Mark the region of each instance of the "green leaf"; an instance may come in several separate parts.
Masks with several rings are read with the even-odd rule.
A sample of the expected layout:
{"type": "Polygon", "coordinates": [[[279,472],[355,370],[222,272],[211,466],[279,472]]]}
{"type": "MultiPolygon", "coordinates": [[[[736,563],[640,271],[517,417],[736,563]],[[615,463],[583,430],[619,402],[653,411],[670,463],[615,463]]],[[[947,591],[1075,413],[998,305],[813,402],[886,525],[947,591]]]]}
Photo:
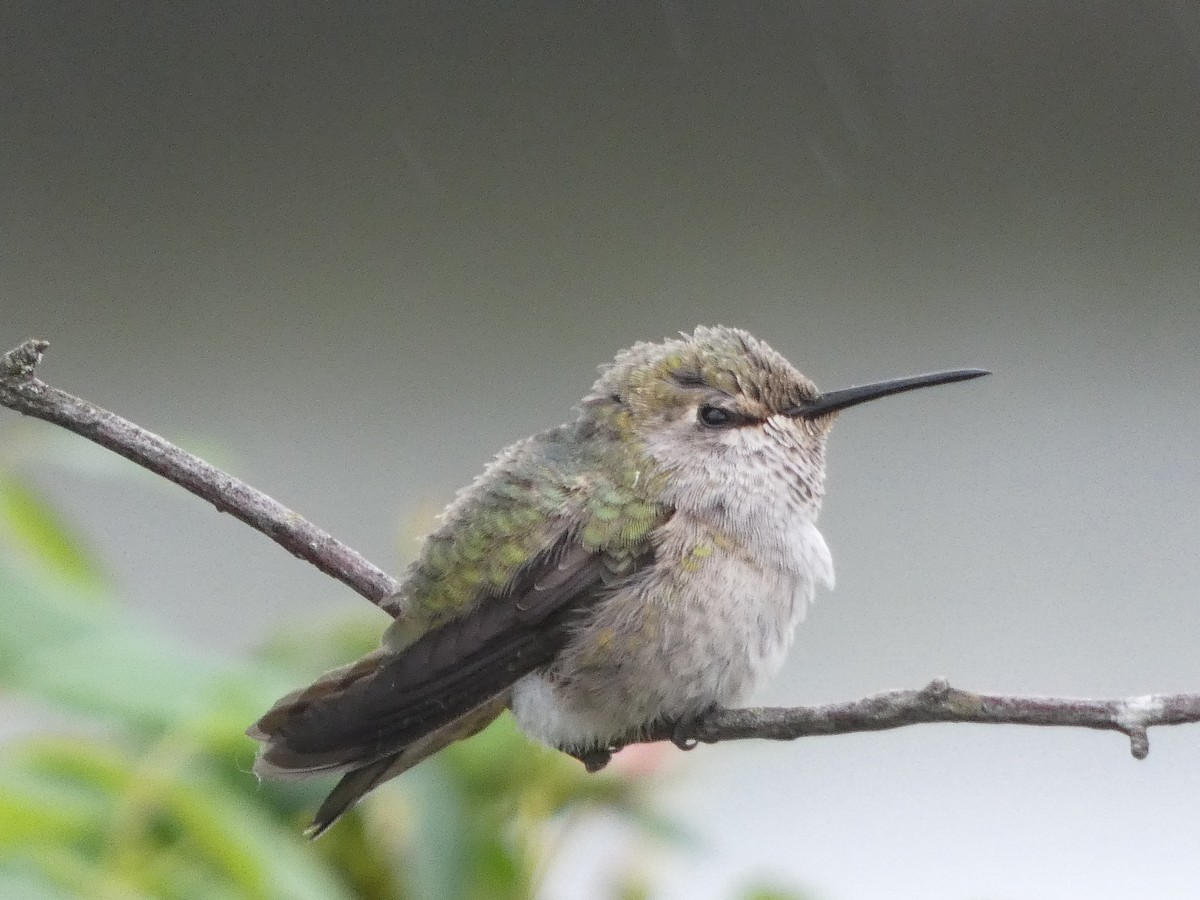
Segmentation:
{"type": "MultiPolygon", "coordinates": [[[[444,763],[436,759],[413,770],[396,788],[409,811],[404,850],[405,870],[413,897],[422,900],[465,896],[470,864],[468,833],[471,824],[467,819],[461,780],[455,779],[444,763]]],[[[366,812],[374,814],[379,806],[374,804],[366,812]]]]}
{"type": "Polygon", "coordinates": [[[118,719],[135,728],[154,731],[179,727],[183,722],[201,720],[212,710],[238,697],[237,713],[245,719],[239,733],[256,713],[268,707],[280,682],[264,676],[259,685],[247,678],[243,683],[248,690],[231,691],[235,678],[219,660],[182,645],[174,638],[128,627],[119,621],[71,639],[32,649],[23,656],[13,680],[28,692],[78,712],[118,719]]]}
{"type": "Polygon", "coordinates": [[[216,720],[233,728],[228,734],[242,744],[241,730],[292,684],[283,673],[269,666],[231,662],[187,646],[178,638],[146,627],[119,609],[102,610],[74,603],[71,596],[14,578],[0,568],[0,656],[0,684],[69,710],[121,722],[127,727],[153,731],[177,727],[183,722],[208,723],[210,735],[216,720]]]}
{"type": "Polygon", "coordinates": [[[108,581],[93,554],[84,547],[83,543],[68,527],[62,518],[42,499],[11,475],[0,472],[0,535],[13,552],[23,555],[40,570],[77,588],[82,588],[84,597],[96,603],[108,581]]]}
{"type": "Polygon", "coordinates": [[[23,860],[15,863],[11,862],[0,868],[0,897],[20,898],[24,900],[76,900],[77,896],[54,882],[30,862],[23,860]]]}
{"type": "Polygon", "coordinates": [[[255,799],[252,787],[235,787],[218,776],[206,756],[195,754],[186,735],[162,741],[141,757],[130,757],[117,746],[94,741],[55,739],[29,740],[0,771],[0,816],[0,859],[23,853],[58,882],[79,867],[107,864],[147,896],[174,897],[178,878],[220,889],[179,896],[255,897],[267,900],[348,900],[350,896],[293,823],[281,822],[270,808],[255,799]]]}
{"type": "MultiPolygon", "coordinates": [[[[131,885],[117,873],[111,871],[102,864],[80,855],[67,847],[46,845],[32,848],[14,863],[18,871],[24,871],[46,886],[57,888],[60,893],[48,896],[70,897],[76,900],[150,900],[149,896],[131,885]]],[[[15,898],[24,894],[13,894],[15,898]]]]}
{"type": "Polygon", "coordinates": [[[8,764],[0,772],[0,855],[15,849],[42,843],[59,843],[80,840],[94,834],[111,810],[102,793],[60,777],[8,764]]]}
{"type": "Polygon", "coordinates": [[[6,559],[0,556],[0,636],[0,685],[14,686],[22,663],[33,653],[68,640],[87,638],[103,625],[113,620],[112,611],[78,599],[78,592],[68,592],[26,577],[15,569],[5,565],[6,559]]]}
{"type": "Polygon", "coordinates": [[[776,885],[765,885],[759,884],[744,890],[737,895],[742,900],[806,900],[807,895],[795,890],[786,888],[776,885]]]}

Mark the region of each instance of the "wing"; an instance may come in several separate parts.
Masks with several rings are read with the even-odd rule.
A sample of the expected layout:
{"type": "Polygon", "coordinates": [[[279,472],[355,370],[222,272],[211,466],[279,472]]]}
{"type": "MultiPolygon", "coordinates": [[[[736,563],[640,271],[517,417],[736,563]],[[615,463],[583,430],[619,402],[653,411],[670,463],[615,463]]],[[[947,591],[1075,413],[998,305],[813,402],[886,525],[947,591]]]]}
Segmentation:
{"type": "Polygon", "coordinates": [[[491,470],[447,511],[447,524],[431,537],[408,579],[405,610],[381,649],[350,666],[331,673],[307,689],[283,699],[251,729],[251,735],[266,742],[259,761],[258,771],[299,774],[359,768],[408,746],[495,698],[523,676],[552,660],[568,639],[574,621],[605,591],[651,560],[650,532],[666,518],[662,510],[612,486],[590,487],[585,503],[567,496],[567,478],[548,479],[544,470],[524,478],[519,468],[498,479],[491,470]],[[452,602],[464,590],[471,592],[468,604],[452,602]]]}
{"type": "Polygon", "coordinates": [[[337,771],[366,764],[389,754],[450,723],[509,688],[517,679],[550,661],[565,643],[572,618],[587,606],[605,585],[605,555],[575,547],[560,553],[556,547],[523,574],[524,588],[504,602],[482,603],[470,615],[447,622],[399,653],[377,652],[352,668],[350,679],[339,679],[337,685],[318,685],[261,719],[257,729],[270,739],[261,759],[269,767],[296,772],[337,771]]]}

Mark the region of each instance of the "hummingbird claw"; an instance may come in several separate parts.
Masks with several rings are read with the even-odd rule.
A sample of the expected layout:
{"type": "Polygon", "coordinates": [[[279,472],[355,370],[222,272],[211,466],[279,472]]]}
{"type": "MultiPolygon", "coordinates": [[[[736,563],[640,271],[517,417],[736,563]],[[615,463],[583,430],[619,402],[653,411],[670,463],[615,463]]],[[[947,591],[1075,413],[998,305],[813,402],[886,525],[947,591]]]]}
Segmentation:
{"type": "Polygon", "coordinates": [[[694,749],[699,743],[697,739],[689,736],[688,734],[690,722],[681,722],[676,723],[673,727],[670,739],[673,744],[679,749],[683,751],[689,751],[694,749]]]}
{"type": "Polygon", "coordinates": [[[681,750],[688,751],[694,749],[702,739],[693,736],[695,732],[703,733],[706,719],[719,708],[715,704],[690,717],[676,721],[672,725],[670,739],[673,744],[681,750]]]}
{"type": "Polygon", "coordinates": [[[608,765],[612,757],[612,749],[605,747],[576,752],[568,751],[569,755],[573,756],[581,762],[590,775],[600,771],[608,765]]]}

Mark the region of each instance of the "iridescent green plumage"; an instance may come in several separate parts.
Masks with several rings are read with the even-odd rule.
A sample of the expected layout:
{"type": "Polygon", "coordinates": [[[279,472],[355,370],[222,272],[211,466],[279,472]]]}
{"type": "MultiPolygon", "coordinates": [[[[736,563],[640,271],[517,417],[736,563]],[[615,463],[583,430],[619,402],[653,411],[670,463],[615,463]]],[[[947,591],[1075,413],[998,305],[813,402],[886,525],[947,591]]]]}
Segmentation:
{"type": "Polygon", "coordinates": [[[470,614],[480,603],[504,601],[515,576],[541,552],[565,539],[574,540],[586,549],[606,556],[613,572],[622,569],[625,561],[641,553],[652,529],[662,520],[665,511],[652,499],[656,478],[653,465],[640,448],[616,438],[580,441],[579,429],[597,430],[595,420],[584,419],[522,441],[507,450],[444,512],[442,525],[427,538],[420,557],[412,567],[401,590],[402,610],[385,641],[391,650],[400,650],[428,631],[470,614]]]}

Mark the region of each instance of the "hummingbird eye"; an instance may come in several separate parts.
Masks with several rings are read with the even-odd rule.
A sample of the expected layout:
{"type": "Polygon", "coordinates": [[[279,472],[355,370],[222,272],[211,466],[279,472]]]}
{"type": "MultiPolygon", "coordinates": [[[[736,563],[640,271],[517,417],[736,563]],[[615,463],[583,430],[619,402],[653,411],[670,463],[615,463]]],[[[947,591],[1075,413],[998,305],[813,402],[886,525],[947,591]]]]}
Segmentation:
{"type": "Polygon", "coordinates": [[[698,421],[705,426],[712,428],[730,427],[738,423],[739,417],[734,413],[721,407],[710,405],[700,406],[697,412],[698,421]]]}

